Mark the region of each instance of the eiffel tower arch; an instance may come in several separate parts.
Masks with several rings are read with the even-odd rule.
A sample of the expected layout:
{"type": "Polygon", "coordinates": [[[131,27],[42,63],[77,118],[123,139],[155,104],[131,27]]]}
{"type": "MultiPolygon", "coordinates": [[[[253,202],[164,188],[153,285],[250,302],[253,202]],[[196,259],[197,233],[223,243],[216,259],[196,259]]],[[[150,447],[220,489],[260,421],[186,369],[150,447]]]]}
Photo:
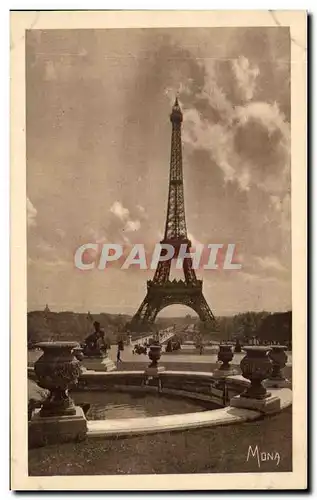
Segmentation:
{"type": "Polygon", "coordinates": [[[168,281],[162,285],[157,284],[151,280],[147,284],[147,294],[137,312],[132,319],[131,325],[151,325],[155,320],[158,313],[166,307],[177,304],[187,306],[196,312],[202,322],[207,322],[214,319],[213,315],[202,293],[202,281],[198,279],[196,284],[189,285],[183,280],[178,280],[168,281]]]}
{"type": "MultiPolygon", "coordinates": [[[[138,310],[127,327],[131,331],[146,331],[151,328],[159,312],[167,306],[177,304],[188,306],[196,312],[203,324],[208,325],[215,325],[215,318],[203,294],[203,281],[197,279],[190,256],[183,259],[183,268],[184,280],[170,280],[170,275],[172,259],[163,261],[159,261],[153,278],[147,282],[147,293],[138,310]]],[[[164,238],[160,243],[172,245],[174,249],[174,258],[177,258],[181,245],[186,246],[186,254],[190,250],[191,242],[188,238],[185,215],[182,158],[181,128],[183,117],[177,97],[170,116],[172,127],[171,150],[169,185],[168,202],[164,238]]],[[[161,256],[163,257],[165,250],[161,249],[161,256]]]]}

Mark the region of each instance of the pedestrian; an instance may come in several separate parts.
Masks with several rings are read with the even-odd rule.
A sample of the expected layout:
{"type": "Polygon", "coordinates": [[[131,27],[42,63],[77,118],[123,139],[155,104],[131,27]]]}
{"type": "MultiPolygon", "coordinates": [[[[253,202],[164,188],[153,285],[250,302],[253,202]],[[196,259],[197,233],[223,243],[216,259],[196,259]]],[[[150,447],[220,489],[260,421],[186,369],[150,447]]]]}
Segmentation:
{"type": "Polygon", "coordinates": [[[121,357],[121,352],[118,346],[117,355],[117,363],[122,362],[121,357]]]}
{"type": "Polygon", "coordinates": [[[117,355],[117,363],[122,362],[121,355],[121,351],[125,350],[124,349],[123,342],[122,340],[119,340],[118,344],[117,355]]]}

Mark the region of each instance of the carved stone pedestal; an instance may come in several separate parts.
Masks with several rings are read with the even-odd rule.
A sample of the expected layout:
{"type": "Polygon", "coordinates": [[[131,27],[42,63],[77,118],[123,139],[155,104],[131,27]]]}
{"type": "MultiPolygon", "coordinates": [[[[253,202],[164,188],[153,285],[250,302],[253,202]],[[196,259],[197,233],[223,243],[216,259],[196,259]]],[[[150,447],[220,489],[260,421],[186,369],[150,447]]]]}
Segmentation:
{"type": "Polygon", "coordinates": [[[163,366],[159,366],[155,367],[147,367],[144,371],[144,373],[148,376],[154,377],[161,373],[165,371],[165,367],[163,366]]]}
{"type": "Polygon", "coordinates": [[[272,413],[279,411],[281,407],[280,402],[280,398],[271,395],[266,398],[262,399],[258,399],[246,397],[242,395],[232,397],[230,401],[230,406],[241,408],[254,410],[259,411],[263,413],[272,413]]]}
{"type": "Polygon", "coordinates": [[[35,362],[34,369],[37,380],[39,386],[49,391],[48,397],[44,400],[41,409],[36,409],[31,418],[29,424],[29,446],[43,446],[47,444],[61,443],[71,441],[77,441],[85,438],[87,431],[87,422],[83,411],[80,407],[76,406],[69,394],[69,389],[77,384],[81,373],[81,369],[80,362],[74,351],[78,353],[78,344],[75,342],[43,342],[36,345],[43,350],[42,356],[35,362]]]}
{"type": "Polygon", "coordinates": [[[262,382],[266,378],[271,376],[272,372],[272,363],[268,355],[270,348],[265,346],[248,346],[242,348],[246,351],[246,355],[241,361],[240,365],[243,377],[250,380],[251,384],[241,395],[235,396],[230,400],[230,405],[236,407],[250,409],[260,411],[264,413],[271,413],[280,410],[280,398],[273,396],[267,391],[262,382]]]}
{"type": "Polygon", "coordinates": [[[75,406],[75,415],[67,415],[44,417],[40,415],[40,410],[35,410],[30,422],[29,423],[29,446],[32,447],[44,446],[48,444],[52,444],[70,442],[84,440],[87,432],[87,422],[82,408],[75,406]]]}

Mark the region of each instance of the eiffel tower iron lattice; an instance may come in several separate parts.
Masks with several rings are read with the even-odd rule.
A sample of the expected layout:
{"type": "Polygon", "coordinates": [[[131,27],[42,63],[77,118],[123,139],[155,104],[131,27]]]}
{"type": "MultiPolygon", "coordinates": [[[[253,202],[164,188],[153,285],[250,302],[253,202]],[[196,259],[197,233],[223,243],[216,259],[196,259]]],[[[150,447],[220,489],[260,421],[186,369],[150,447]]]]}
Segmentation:
{"type": "MultiPolygon", "coordinates": [[[[197,279],[195,271],[192,266],[192,257],[185,257],[183,263],[184,280],[169,280],[172,260],[159,261],[153,279],[147,281],[147,293],[143,301],[127,327],[131,331],[144,331],[149,329],[154,322],[158,313],[164,308],[170,305],[177,304],[186,305],[194,310],[205,324],[214,323],[215,318],[202,292],[202,280],[197,279]]],[[[181,129],[183,118],[182,111],[176,98],[170,117],[172,129],[169,187],[168,203],[164,239],[159,243],[173,245],[175,252],[173,258],[177,257],[181,245],[186,245],[186,254],[190,250],[191,242],[188,238],[186,225],[185,214],[182,159],[181,129]]],[[[163,247],[161,251],[161,257],[166,251],[163,247]]]]}

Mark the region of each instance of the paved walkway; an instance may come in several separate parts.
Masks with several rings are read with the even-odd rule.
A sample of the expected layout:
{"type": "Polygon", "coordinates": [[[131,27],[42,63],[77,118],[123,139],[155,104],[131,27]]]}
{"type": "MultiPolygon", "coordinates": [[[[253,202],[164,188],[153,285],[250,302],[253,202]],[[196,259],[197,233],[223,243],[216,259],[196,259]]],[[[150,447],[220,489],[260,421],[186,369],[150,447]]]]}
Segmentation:
{"type": "MultiPolygon", "coordinates": [[[[212,352],[212,348],[206,348],[204,354],[200,355],[194,351],[191,347],[184,346],[181,350],[176,353],[162,353],[160,363],[168,362],[183,363],[204,363],[213,364],[217,362],[217,354],[212,352]],[[211,351],[209,355],[208,351],[211,351]]],[[[133,354],[131,346],[125,346],[124,350],[121,354],[122,361],[135,363],[140,362],[149,362],[148,356],[143,354],[133,354]]],[[[239,364],[241,360],[245,355],[245,353],[234,353],[233,364],[239,364]]],[[[112,346],[109,355],[112,360],[116,362],[117,350],[117,346],[112,346]]],[[[292,354],[288,351],[288,359],[287,366],[292,366],[292,354]]]]}
{"type": "MultiPolygon", "coordinates": [[[[181,350],[176,353],[162,353],[160,363],[192,364],[206,364],[213,365],[217,363],[217,354],[213,353],[211,347],[210,349],[206,348],[204,354],[200,355],[193,350],[190,346],[184,346],[181,350]]],[[[123,351],[121,353],[121,357],[124,365],[126,363],[140,364],[144,365],[150,363],[148,356],[143,354],[132,354],[132,346],[125,346],[123,351]]],[[[28,359],[29,363],[35,362],[41,354],[41,351],[30,351],[28,354],[28,359]]],[[[117,346],[113,345],[109,352],[109,356],[115,363],[117,356],[117,346]]],[[[232,364],[238,365],[244,356],[244,353],[235,353],[232,364]]],[[[288,357],[287,367],[292,365],[292,353],[287,351],[288,357]]],[[[122,365],[119,369],[123,369],[122,365]]]]}

